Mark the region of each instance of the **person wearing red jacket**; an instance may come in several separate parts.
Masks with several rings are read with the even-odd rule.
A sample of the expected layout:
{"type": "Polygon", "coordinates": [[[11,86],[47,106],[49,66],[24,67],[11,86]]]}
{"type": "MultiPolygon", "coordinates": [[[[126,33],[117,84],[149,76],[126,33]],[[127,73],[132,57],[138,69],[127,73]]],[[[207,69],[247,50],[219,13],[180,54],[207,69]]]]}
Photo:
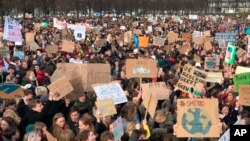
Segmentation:
{"type": "Polygon", "coordinates": [[[39,65],[35,65],[35,72],[38,83],[40,86],[43,85],[44,79],[45,79],[45,75],[43,71],[40,69],[39,65]]]}

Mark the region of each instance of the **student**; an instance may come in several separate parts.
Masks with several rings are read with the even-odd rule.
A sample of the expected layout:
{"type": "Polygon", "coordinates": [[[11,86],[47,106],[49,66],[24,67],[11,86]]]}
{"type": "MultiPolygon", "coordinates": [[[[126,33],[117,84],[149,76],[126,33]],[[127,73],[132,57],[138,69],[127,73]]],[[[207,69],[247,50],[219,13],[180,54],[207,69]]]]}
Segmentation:
{"type": "Polygon", "coordinates": [[[52,132],[54,137],[59,138],[60,134],[67,129],[69,129],[69,127],[66,123],[65,119],[62,113],[57,113],[53,118],[52,132]]]}
{"type": "Polygon", "coordinates": [[[77,136],[76,141],[96,141],[96,136],[94,132],[89,130],[86,130],[82,132],[77,136]]]}

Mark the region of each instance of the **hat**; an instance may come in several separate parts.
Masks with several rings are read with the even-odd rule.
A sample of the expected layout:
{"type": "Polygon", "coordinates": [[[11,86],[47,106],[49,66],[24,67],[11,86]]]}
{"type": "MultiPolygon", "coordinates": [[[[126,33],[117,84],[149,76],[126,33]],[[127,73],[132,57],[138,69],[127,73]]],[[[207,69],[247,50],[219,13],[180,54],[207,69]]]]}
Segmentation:
{"type": "Polygon", "coordinates": [[[34,130],[34,124],[30,124],[26,126],[25,131],[26,133],[31,132],[34,130]]]}

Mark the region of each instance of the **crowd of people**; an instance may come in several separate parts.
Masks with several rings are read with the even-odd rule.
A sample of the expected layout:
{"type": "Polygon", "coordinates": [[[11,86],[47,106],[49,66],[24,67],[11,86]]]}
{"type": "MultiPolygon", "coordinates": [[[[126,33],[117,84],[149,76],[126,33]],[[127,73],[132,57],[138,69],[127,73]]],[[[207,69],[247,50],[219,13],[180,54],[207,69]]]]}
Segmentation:
{"type": "MultiPolygon", "coordinates": [[[[237,66],[250,67],[250,59],[240,58],[236,56],[234,63],[230,67],[224,63],[226,48],[220,48],[214,38],[212,42],[212,49],[208,50],[204,49],[204,43],[197,45],[192,40],[184,40],[182,37],[183,33],[188,33],[210,31],[210,36],[215,38],[215,33],[229,32],[236,33],[237,38],[236,47],[247,51],[248,36],[244,32],[249,23],[246,17],[202,16],[197,19],[192,20],[185,16],[181,16],[179,21],[176,21],[174,16],[159,16],[151,21],[146,17],[104,17],[100,18],[90,17],[82,17],[78,19],[73,17],[57,18],[59,20],[65,20],[71,24],[76,24],[89,25],[86,29],[86,37],[82,40],[75,40],[74,35],[72,30],[68,29],[66,38],[75,42],[75,48],[73,53],[65,52],[61,50],[63,35],[62,31],[53,27],[53,17],[48,17],[41,19],[36,18],[30,19],[25,19],[21,22],[22,26],[22,34],[25,41],[25,33],[31,32],[35,32],[34,40],[40,48],[34,50],[33,47],[25,44],[16,46],[14,42],[2,40],[2,47],[10,51],[6,54],[1,54],[0,63],[0,83],[13,83],[23,86],[24,95],[22,98],[10,99],[1,99],[0,124],[0,140],[7,141],[45,141],[49,139],[47,137],[49,133],[59,141],[113,141],[114,137],[112,124],[120,115],[122,118],[124,133],[120,140],[123,141],[198,141],[216,141],[220,138],[177,138],[175,135],[175,125],[177,121],[177,110],[176,99],[193,97],[177,89],[176,85],[181,75],[183,66],[187,64],[191,65],[203,70],[204,66],[205,57],[213,55],[217,55],[220,59],[219,72],[223,73],[224,80],[220,83],[206,83],[200,98],[217,98],[219,101],[219,119],[222,125],[221,134],[225,141],[229,141],[228,129],[234,124],[242,124],[246,125],[250,124],[250,109],[246,106],[239,105],[237,97],[238,93],[234,92],[233,83],[233,77],[237,66]],[[58,99],[55,98],[56,92],[48,91],[47,86],[51,84],[50,78],[55,70],[57,63],[102,63],[110,65],[112,79],[119,81],[128,99],[128,102],[116,105],[117,114],[110,116],[102,116],[95,105],[96,97],[95,93],[90,91],[83,91],[81,96],[73,101],[66,98],[58,99]],[[157,61],[158,73],[156,78],[143,78],[141,83],[158,82],[165,82],[169,92],[169,98],[164,100],[159,100],[154,117],[148,116],[145,117],[146,110],[142,103],[143,102],[139,79],[126,77],[125,64],[126,60],[131,58],[135,59],[142,58],[152,59],[157,61]],[[136,47],[133,39],[129,42],[124,42],[124,33],[135,29],[141,30],[141,35],[149,36],[149,47],[136,47]],[[153,36],[166,38],[164,46],[157,46],[153,45],[153,36]],[[170,31],[178,34],[178,40],[169,43],[167,36],[170,31]],[[46,49],[48,45],[56,45],[60,49],[55,53],[47,53],[46,49]],[[24,60],[13,55],[16,50],[24,51],[25,55],[24,60]],[[191,49],[183,53],[179,52],[180,47],[185,44],[191,45],[191,49]],[[48,27],[36,28],[35,23],[48,22],[48,27]],[[101,39],[107,39],[105,43],[101,46],[97,46],[97,41],[101,39]],[[200,56],[200,62],[194,61],[194,56],[200,56]],[[148,26],[152,26],[152,31],[148,30],[148,26]],[[119,28],[125,25],[125,29],[119,28]],[[6,62],[8,66],[6,69],[6,62]]],[[[4,33],[3,26],[5,25],[1,25],[0,31],[4,33]]]]}

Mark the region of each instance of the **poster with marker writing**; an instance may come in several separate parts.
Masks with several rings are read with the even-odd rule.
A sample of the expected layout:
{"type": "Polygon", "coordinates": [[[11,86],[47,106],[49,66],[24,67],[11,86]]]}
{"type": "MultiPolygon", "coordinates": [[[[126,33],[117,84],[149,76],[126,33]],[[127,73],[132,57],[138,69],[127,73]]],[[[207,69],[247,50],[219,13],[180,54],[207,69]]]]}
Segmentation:
{"type": "Polygon", "coordinates": [[[218,99],[178,99],[177,102],[177,119],[176,134],[178,138],[187,137],[218,137],[220,136],[220,132],[219,123],[220,123],[218,115],[218,108],[219,104],[218,103],[218,99]]]}

